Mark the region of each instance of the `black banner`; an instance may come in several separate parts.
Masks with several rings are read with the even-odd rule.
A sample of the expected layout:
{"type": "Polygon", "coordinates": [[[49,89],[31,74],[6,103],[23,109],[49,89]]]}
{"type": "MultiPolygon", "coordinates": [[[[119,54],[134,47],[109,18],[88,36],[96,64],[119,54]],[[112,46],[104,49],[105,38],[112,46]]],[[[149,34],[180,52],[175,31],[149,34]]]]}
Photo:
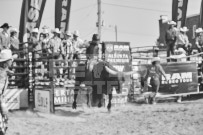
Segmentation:
{"type": "Polygon", "coordinates": [[[22,8],[21,11],[20,26],[19,30],[20,30],[19,36],[20,42],[27,42],[27,38],[28,39],[33,28],[39,28],[40,26],[41,20],[43,13],[46,2],[46,0],[23,0],[22,8]]]}
{"type": "Polygon", "coordinates": [[[200,26],[198,27],[203,27],[203,0],[202,0],[201,4],[200,13],[200,26]]]}
{"type": "Polygon", "coordinates": [[[172,20],[176,22],[177,24],[177,28],[179,28],[185,26],[186,18],[187,10],[188,0],[173,0],[172,7],[172,20]]]}
{"type": "Polygon", "coordinates": [[[68,30],[69,26],[70,8],[71,10],[71,0],[56,0],[55,3],[55,28],[59,28],[62,33],[68,30]]]}

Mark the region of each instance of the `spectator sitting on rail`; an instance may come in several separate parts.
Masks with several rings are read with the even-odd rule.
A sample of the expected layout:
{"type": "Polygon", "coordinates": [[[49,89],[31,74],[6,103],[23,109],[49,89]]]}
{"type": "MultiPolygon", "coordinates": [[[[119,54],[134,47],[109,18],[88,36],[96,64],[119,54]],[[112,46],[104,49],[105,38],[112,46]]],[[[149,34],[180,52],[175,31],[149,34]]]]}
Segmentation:
{"type": "MultiPolygon", "coordinates": [[[[174,55],[174,49],[176,40],[177,32],[176,27],[175,29],[176,22],[172,21],[170,21],[169,23],[168,21],[169,27],[170,28],[166,31],[165,38],[166,43],[167,47],[167,56],[168,58],[171,54],[174,55]]],[[[170,61],[168,60],[167,60],[168,62],[170,61]]]]}
{"type": "Polygon", "coordinates": [[[18,32],[19,32],[16,28],[12,28],[10,31],[10,48],[12,52],[19,51],[19,40],[17,36],[18,36],[18,32]]]}
{"type": "Polygon", "coordinates": [[[156,100],[155,98],[159,90],[160,84],[160,76],[163,75],[167,81],[167,79],[165,73],[165,72],[160,64],[160,58],[158,57],[154,57],[152,60],[152,65],[149,66],[147,70],[147,73],[145,77],[145,80],[148,80],[150,76],[150,83],[149,87],[151,84],[151,88],[148,90],[152,92],[152,93],[149,98],[149,102],[155,104],[156,104],[156,100]]]}
{"type": "Polygon", "coordinates": [[[169,56],[173,59],[177,59],[177,62],[186,62],[187,60],[188,59],[183,57],[186,57],[186,51],[182,48],[178,48],[178,50],[175,50],[175,55],[173,55],[169,56]]]}
{"type": "Polygon", "coordinates": [[[195,43],[198,49],[198,51],[199,53],[203,51],[203,29],[202,28],[198,28],[195,32],[196,32],[196,36],[195,43]]]}
{"type": "Polygon", "coordinates": [[[0,114],[1,120],[0,129],[1,129],[0,131],[1,135],[3,131],[4,135],[7,129],[7,121],[8,119],[6,115],[8,110],[7,109],[4,104],[4,107],[3,105],[4,101],[2,101],[3,98],[2,97],[4,93],[7,88],[8,84],[8,76],[9,74],[13,74],[13,71],[10,71],[9,68],[12,64],[12,60],[15,58],[17,58],[17,55],[13,55],[12,57],[12,53],[11,50],[5,49],[1,51],[0,56],[0,98],[1,96],[0,101],[0,107],[1,111],[0,114]]]}
{"type": "Polygon", "coordinates": [[[10,27],[8,23],[4,23],[0,28],[4,29],[2,30],[4,31],[0,32],[0,50],[6,49],[10,48],[10,36],[8,32],[9,27],[10,27]]]}
{"type": "Polygon", "coordinates": [[[72,59],[73,48],[72,37],[72,33],[70,31],[66,31],[64,34],[64,40],[62,41],[63,45],[64,54],[63,54],[66,60],[67,59],[72,59]]]}
{"type": "Polygon", "coordinates": [[[75,30],[77,31],[74,31],[73,36],[73,41],[72,39],[73,47],[73,59],[79,59],[79,56],[82,51],[83,53],[83,48],[82,50],[84,43],[84,41],[83,40],[79,38],[79,31],[75,30]]]}
{"type": "Polygon", "coordinates": [[[176,43],[176,47],[178,48],[182,48],[186,51],[187,51],[187,47],[190,43],[189,42],[188,37],[186,33],[187,32],[190,30],[186,27],[182,27],[184,28],[180,28],[180,31],[177,37],[176,43]]]}
{"type": "Polygon", "coordinates": [[[43,27],[42,30],[42,34],[41,32],[42,36],[40,42],[42,50],[43,56],[47,56],[48,50],[49,36],[49,31],[47,27],[43,27]]]}

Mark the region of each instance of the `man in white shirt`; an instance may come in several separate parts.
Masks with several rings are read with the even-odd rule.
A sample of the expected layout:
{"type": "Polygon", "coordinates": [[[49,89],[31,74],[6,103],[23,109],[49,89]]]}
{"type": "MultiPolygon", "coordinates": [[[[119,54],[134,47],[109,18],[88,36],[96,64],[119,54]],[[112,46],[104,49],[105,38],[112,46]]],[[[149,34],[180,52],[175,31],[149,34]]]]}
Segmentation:
{"type": "Polygon", "coordinates": [[[67,59],[72,59],[73,47],[72,39],[72,35],[70,31],[68,31],[64,33],[64,37],[65,37],[63,41],[62,42],[63,45],[62,45],[64,52],[64,54],[63,54],[66,60],[67,59]]]}
{"type": "Polygon", "coordinates": [[[182,27],[184,28],[180,28],[180,32],[177,37],[176,43],[176,47],[178,48],[182,48],[186,51],[187,51],[187,47],[189,44],[188,36],[187,36],[186,32],[188,32],[189,31],[187,27],[182,27]]]}
{"type": "Polygon", "coordinates": [[[73,46],[73,59],[79,59],[80,52],[81,54],[83,50],[84,41],[83,40],[79,38],[79,31],[76,30],[73,34],[73,38],[72,42],[73,46]]]}

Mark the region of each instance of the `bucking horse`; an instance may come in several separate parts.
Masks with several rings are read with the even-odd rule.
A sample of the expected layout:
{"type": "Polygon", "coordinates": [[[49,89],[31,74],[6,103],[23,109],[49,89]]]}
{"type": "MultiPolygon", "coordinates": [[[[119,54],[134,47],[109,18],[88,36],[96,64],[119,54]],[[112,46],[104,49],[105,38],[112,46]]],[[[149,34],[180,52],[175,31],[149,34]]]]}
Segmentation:
{"type": "MultiPolygon", "coordinates": [[[[87,68],[87,63],[81,63],[77,66],[75,71],[76,79],[75,78],[76,81],[74,93],[74,101],[72,107],[74,109],[78,108],[77,107],[77,102],[78,91],[82,89],[84,90],[85,88],[87,99],[87,104],[90,108],[91,107],[92,95],[95,95],[92,97],[96,97],[98,101],[98,107],[102,107],[102,104],[103,94],[108,95],[109,98],[107,108],[109,112],[111,108],[112,93],[112,89],[115,88],[118,94],[119,93],[120,93],[122,88],[121,85],[125,80],[125,77],[130,75],[134,73],[132,72],[120,72],[113,67],[110,63],[103,61],[98,61],[91,67],[93,68],[87,68]]],[[[93,101],[95,100],[94,98],[93,101]]]]}

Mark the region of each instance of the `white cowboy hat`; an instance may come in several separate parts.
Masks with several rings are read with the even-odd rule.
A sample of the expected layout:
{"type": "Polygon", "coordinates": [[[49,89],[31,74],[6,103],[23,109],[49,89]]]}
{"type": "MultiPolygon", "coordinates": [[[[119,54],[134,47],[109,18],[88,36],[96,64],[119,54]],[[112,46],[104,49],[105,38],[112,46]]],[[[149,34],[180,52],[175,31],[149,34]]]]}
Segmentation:
{"type": "Polygon", "coordinates": [[[45,26],[42,27],[42,29],[49,29],[49,27],[45,25],[45,26]]]}
{"type": "Polygon", "coordinates": [[[198,33],[202,33],[203,31],[203,29],[202,28],[198,28],[198,30],[197,28],[195,32],[198,33]]]}
{"type": "Polygon", "coordinates": [[[178,51],[179,52],[184,53],[182,54],[186,54],[186,52],[183,48],[179,48],[178,51]]]}
{"type": "Polygon", "coordinates": [[[185,26],[182,28],[180,28],[180,31],[185,32],[189,31],[189,29],[185,26]]]}
{"type": "Polygon", "coordinates": [[[169,21],[168,24],[171,25],[176,25],[176,22],[172,21],[169,21]]]}
{"type": "Polygon", "coordinates": [[[49,32],[49,30],[47,29],[43,29],[42,33],[44,34],[48,34],[49,32]]]}
{"type": "Polygon", "coordinates": [[[34,28],[32,31],[32,33],[39,33],[39,29],[38,28],[34,28]]]}
{"type": "Polygon", "coordinates": [[[10,32],[17,32],[18,34],[19,30],[16,28],[12,28],[11,27],[10,32]]]}
{"type": "Polygon", "coordinates": [[[54,28],[56,29],[52,30],[52,33],[56,33],[60,34],[62,32],[58,29],[60,28],[54,28]]]}
{"type": "Polygon", "coordinates": [[[162,60],[158,57],[154,57],[151,61],[152,62],[159,61],[162,60]]]}
{"type": "Polygon", "coordinates": [[[70,36],[72,36],[72,35],[71,31],[67,31],[63,34],[70,36]]]}
{"type": "Polygon", "coordinates": [[[14,54],[16,55],[12,55],[12,54],[11,50],[7,49],[5,49],[1,51],[0,56],[0,62],[4,62],[4,61],[16,59],[18,56],[19,55],[14,54]]]}
{"type": "Polygon", "coordinates": [[[75,31],[74,31],[73,35],[80,37],[79,36],[79,31],[77,30],[75,31]]]}

